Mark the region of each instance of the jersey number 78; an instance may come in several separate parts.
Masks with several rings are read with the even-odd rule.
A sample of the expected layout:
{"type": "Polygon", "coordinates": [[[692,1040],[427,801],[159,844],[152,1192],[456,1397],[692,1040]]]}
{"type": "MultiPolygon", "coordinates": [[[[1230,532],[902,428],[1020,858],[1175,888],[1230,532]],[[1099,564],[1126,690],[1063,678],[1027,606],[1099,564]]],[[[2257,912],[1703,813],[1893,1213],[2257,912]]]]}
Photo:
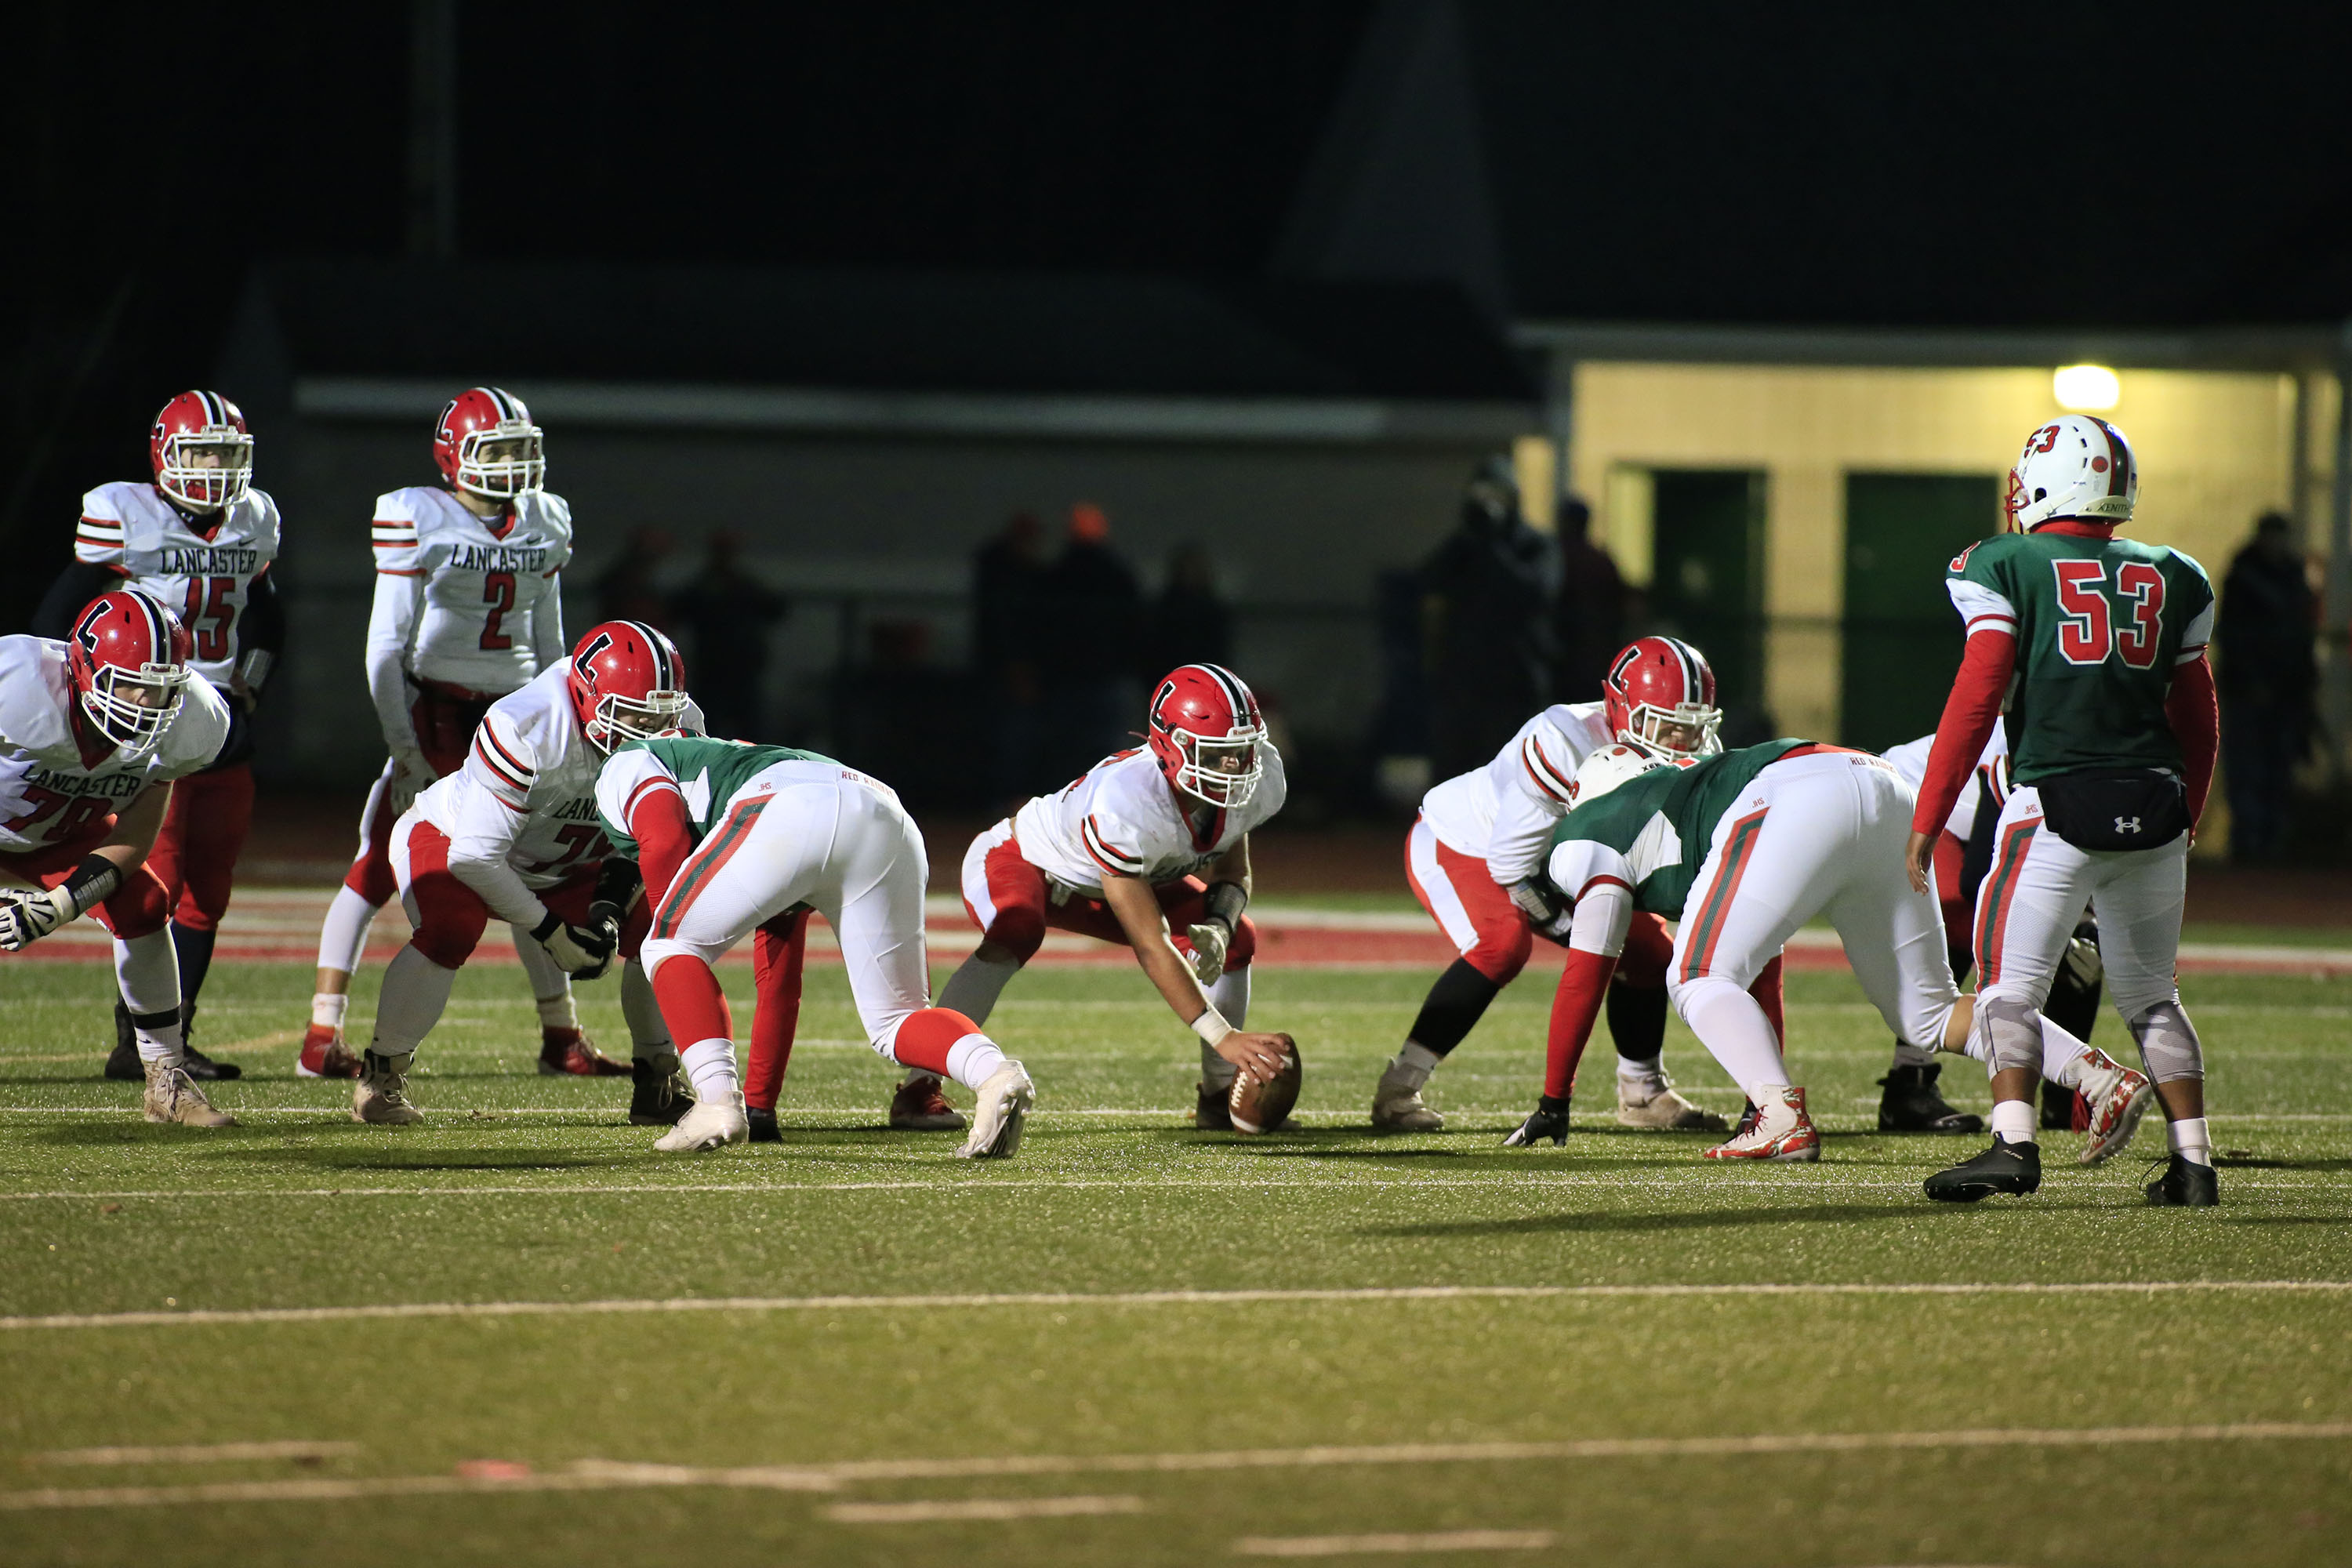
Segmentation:
{"type": "Polygon", "coordinates": [[[2103,663],[2113,654],[2136,669],[2151,668],[2157,659],[2165,595],[2163,574],[2146,562],[2124,562],[2116,571],[2116,605],[2113,608],[2106,589],[2106,563],[2097,560],[2062,559],[2052,562],[2058,610],[2057,643],[2060,655],[2069,663],[2085,667],[2103,663]],[[2116,625],[2116,610],[2121,610],[2123,624],[2116,625]]]}

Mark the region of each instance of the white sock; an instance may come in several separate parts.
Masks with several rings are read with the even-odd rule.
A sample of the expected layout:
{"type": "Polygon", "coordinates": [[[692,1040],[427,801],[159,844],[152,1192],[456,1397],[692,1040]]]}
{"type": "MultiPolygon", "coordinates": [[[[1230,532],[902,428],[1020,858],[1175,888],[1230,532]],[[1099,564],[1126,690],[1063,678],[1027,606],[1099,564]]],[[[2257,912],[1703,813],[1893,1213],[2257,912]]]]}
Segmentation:
{"type": "Polygon", "coordinates": [[[384,1057],[412,1054],[442,1016],[451,991],[456,971],[442,967],[426,957],[412,944],[405,945],[388,964],[378,1000],[370,1049],[384,1057]]]}
{"type": "Polygon", "coordinates": [[[1621,1083],[1646,1087],[1663,1087],[1664,1079],[1661,1059],[1636,1060],[1621,1056],[1617,1057],[1616,1074],[1621,1083]]]}
{"type": "Polygon", "coordinates": [[[689,1047],[680,1053],[681,1064],[689,1077],[698,1101],[730,1101],[740,1095],[740,1079],[733,1041],[713,1037],[689,1047]]]}
{"type": "Polygon", "coordinates": [[[1388,1067],[1385,1077],[1416,1092],[1424,1085],[1443,1058],[1419,1043],[1408,1040],[1388,1067]]]}
{"type": "Polygon", "coordinates": [[[2042,1077],[2070,1089],[2082,1089],[2086,1071],[2106,1061],[2101,1055],[2050,1020],[2045,1015],[2041,1017],[2041,1034],[2043,1048],[2042,1077]]]}
{"type": "Polygon", "coordinates": [[[1211,1091],[1223,1092],[1229,1090],[1238,1074],[1238,1066],[1225,1058],[1206,1044],[1201,1044],[1202,1082],[1211,1091]]]}
{"type": "Polygon", "coordinates": [[[347,886],[339,887],[321,926],[317,967],[351,974],[358,968],[369,929],[378,909],[347,886]]]}
{"type": "Polygon", "coordinates": [[[177,1020],[182,998],[177,952],[168,927],[130,941],[116,939],[113,943],[113,961],[119,993],[129,1013],[135,1016],[168,1014],[177,1020]]]}
{"type": "Polygon", "coordinates": [[[134,1024],[136,1048],[142,1063],[157,1063],[168,1066],[180,1065],[184,1059],[182,1028],[175,1010],[167,1015],[152,1015],[157,1021],[152,1027],[134,1024]]]}
{"type": "Polygon", "coordinates": [[[1252,965],[1244,965],[1220,975],[1206,990],[1210,1004],[1235,1029],[1244,1029],[1250,1003],[1252,965]]]}
{"type": "Polygon", "coordinates": [[[2168,1128],[2170,1149],[2176,1153],[2194,1163],[2210,1166],[2213,1163],[2208,1121],[2202,1116],[2169,1122],[2168,1128]]]}
{"type": "Polygon", "coordinates": [[[648,978],[638,961],[631,960],[624,964],[620,987],[621,1006],[631,1038],[633,1058],[650,1060],[675,1054],[673,1038],[660,1013],[648,978]]]}
{"type": "Polygon", "coordinates": [[[314,994],[311,1007],[311,1024],[317,1026],[332,1029],[341,1033],[348,1007],[348,994],[321,992],[314,994]]]}
{"type": "Polygon", "coordinates": [[[2008,1143],[2032,1143],[2037,1142],[2037,1117],[2033,1105],[2028,1100],[2000,1100],[1994,1103],[1991,1112],[1991,1129],[1998,1141],[2008,1143]]]}
{"type": "Polygon", "coordinates": [[[1763,1106],[1770,1090],[1790,1086],[1775,1035],[1762,1008],[1747,991],[1728,982],[1707,979],[1696,982],[1685,990],[1685,1021],[1751,1101],[1763,1106]]]}
{"type": "Polygon", "coordinates": [[[960,1013],[976,1024],[984,1024],[1007,984],[1023,967],[1019,962],[985,960],[976,952],[967,958],[943,986],[933,1005],[960,1013]]]}
{"type": "Polygon", "coordinates": [[[535,998],[536,1010],[543,1030],[576,1030],[579,1026],[574,998],[568,989],[555,994],[535,998]]]}
{"type": "Polygon", "coordinates": [[[947,1055],[948,1075],[963,1087],[977,1089],[1005,1063],[1006,1058],[999,1047],[984,1034],[974,1032],[962,1037],[950,1047],[947,1055]]]}

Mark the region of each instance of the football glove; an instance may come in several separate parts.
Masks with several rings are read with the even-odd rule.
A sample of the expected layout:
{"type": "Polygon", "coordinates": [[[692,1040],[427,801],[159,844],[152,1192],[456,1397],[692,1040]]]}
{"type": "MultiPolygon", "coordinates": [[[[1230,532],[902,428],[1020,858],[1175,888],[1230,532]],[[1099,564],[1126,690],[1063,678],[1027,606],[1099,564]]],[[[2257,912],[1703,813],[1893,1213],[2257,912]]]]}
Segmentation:
{"type": "Polygon", "coordinates": [[[2085,920],[2078,924],[2062,958],[2062,963],[2079,987],[2086,991],[2101,983],[2104,975],[2103,959],[2097,944],[2097,930],[2095,921],[2085,920]]]}
{"type": "Polygon", "coordinates": [[[1516,1130],[1505,1139],[1507,1147],[1528,1147],[1548,1140],[1556,1146],[1564,1145],[1570,1124],[1570,1100],[1564,1098],[1558,1099],[1547,1095],[1539,1097],[1538,1109],[1516,1130]]]}
{"type": "Polygon", "coordinates": [[[0,892],[0,951],[18,952],[58,929],[79,912],[69,893],[63,888],[51,890],[11,889],[0,892]]]}
{"type": "Polygon", "coordinates": [[[613,948],[604,942],[602,931],[569,924],[552,910],[530,933],[566,974],[580,975],[591,970],[600,975],[610,963],[613,948]]]}
{"type": "Polygon", "coordinates": [[[387,787],[386,805],[396,816],[406,812],[417,795],[436,778],[436,772],[421,752],[394,752],[394,770],[387,787]]]}
{"type": "Polygon", "coordinates": [[[590,907],[587,926],[574,929],[576,938],[583,932],[593,935],[595,943],[581,942],[596,959],[589,967],[573,973],[574,980],[595,980],[607,973],[617,952],[623,918],[621,907],[608,902],[593,902],[590,907]]]}
{"type": "Polygon", "coordinates": [[[1192,948],[1191,963],[1196,978],[1204,989],[1213,984],[1223,974],[1232,935],[1231,928],[1220,921],[1213,921],[1188,926],[1186,935],[1192,948]]]}
{"type": "Polygon", "coordinates": [[[1510,886],[1509,895],[1537,933],[1556,940],[1566,940],[1573,922],[1573,904],[1559,898],[1549,885],[1531,878],[1510,886]]]}

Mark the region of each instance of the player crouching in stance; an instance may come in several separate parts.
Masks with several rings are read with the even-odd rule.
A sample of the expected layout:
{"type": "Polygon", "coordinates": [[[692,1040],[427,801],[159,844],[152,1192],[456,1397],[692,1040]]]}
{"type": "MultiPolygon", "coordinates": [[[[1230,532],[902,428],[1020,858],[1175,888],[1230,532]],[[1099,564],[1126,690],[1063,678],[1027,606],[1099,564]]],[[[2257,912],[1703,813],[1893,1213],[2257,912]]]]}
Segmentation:
{"type": "Polygon", "coordinates": [[[964,902],[984,939],[942,989],[941,1004],[983,1024],[1005,985],[1040,948],[1048,926],[1128,946],[1177,1017],[1201,1037],[1202,1071],[1194,1121],[1201,1128],[1233,1129],[1229,1101],[1239,1071],[1271,1083],[1296,1052],[1289,1036],[1244,1030],[1256,931],[1244,914],[1250,894],[1249,832],[1278,812],[1287,793],[1282,765],[1248,686],[1221,666],[1181,666],[1160,682],[1150,709],[1148,746],[1108,756],[1055,795],[1037,797],[975,839],[964,857],[961,882],[964,902]],[[1186,933],[1171,938],[1171,921],[1186,933]]]}
{"type": "MultiPolygon", "coordinates": [[[[1601,702],[1554,705],[1526,722],[1487,766],[1445,781],[1429,791],[1406,843],[1407,875],[1416,897],[1462,953],[1433,984],[1401,1050],[1389,1063],[1375,1089],[1370,1121],[1381,1131],[1435,1131],[1444,1118],[1421,1099],[1425,1082],[1526,964],[1537,932],[1560,942],[1559,910],[1543,880],[1542,864],[1551,828],[1567,811],[1571,781],[1588,756],[1616,742],[1670,759],[1711,754],[1720,750],[1713,671],[1698,649],[1677,639],[1652,637],[1630,644],[1612,659],[1601,702]]],[[[1726,1123],[1674,1091],[1661,1068],[1670,934],[1656,915],[1636,912],[1607,994],[1609,1020],[1619,1055],[1617,1121],[1628,1126],[1721,1131],[1726,1123]]],[[[1565,1143],[1570,1089],[1564,1081],[1510,1141],[1515,1146],[1545,1138],[1565,1143]]],[[[1777,1000],[1779,970],[1775,965],[1759,984],[1777,1000]]]]}
{"type": "MultiPolygon", "coordinates": [[[[964,1158],[1007,1157],[1015,1152],[1035,1092],[1024,1068],[960,1012],[929,1005],[923,904],[929,867],[921,835],[889,788],[830,759],[790,749],[693,736],[664,736],[623,745],[604,768],[595,791],[599,811],[619,852],[636,855],[655,912],[642,958],[694,1088],[696,1104],[655,1146],[665,1152],[702,1152],[745,1140],[750,1131],[738,1079],[732,1017],[711,966],[717,957],[752,932],[772,933],[785,921],[796,938],[806,909],[821,913],[836,932],[856,1008],[876,1052],[905,1067],[951,1078],[978,1092],[971,1137],[956,1152],[964,1158]]],[[[797,1007],[797,964],[791,965],[792,994],[776,990],[787,969],[763,963],[759,1008],[797,1007]]]]}
{"type": "Polygon", "coordinates": [[[2034,431],[2011,472],[2008,504],[2015,530],[1976,544],[1950,563],[1947,588],[1968,629],[1967,649],[1928,760],[1906,858],[1915,887],[1923,884],[1940,826],[2006,703],[2014,787],[2000,814],[1992,867],[1978,892],[1975,952],[1979,970],[1977,1042],[1992,1073],[1994,1144],[1977,1157],[1927,1178],[1927,1195],[1951,1202],[2036,1192],[2041,1178],[2035,1101],[2048,992],[2086,905],[2097,915],[2099,952],[2116,1008],[2134,1037],[2169,1124],[2170,1163],[2145,1194],[2154,1206],[2210,1206],[2220,1202],[2203,1102],[2201,1047],[2174,984],[2189,844],[2210,784],[2219,719],[2206,649],[2216,600],[2200,565],[2178,551],[2114,538],[2137,504],[2137,466],[2122,433],[2101,419],[2067,415],[2034,431]]]}
{"type": "Polygon", "coordinates": [[[639,623],[614,620],[591,628],[570,656],[490,706],[458,771],[434,781],[398,820],[389,840],[394,874],[415,934],[386,968],[370,1046],[352,1097],[354,1120],[401,1126],[422,1119],[404,1093],[413,1054],[445,1010],[456,972],[469,958],[493,915],[530,934],[560,971],[582,979],[601,976],[617,952],[625,961],[620,997],[633,1041],[633,1124],[667,1124],[687,1112],[687,1097],[673,1087],[678,1061],[635,952],[646,925],[642,912],[623,922],[627,891],[601,878],[608,841],[597,819],[594,788],[609,752],[629,740],[701,722],[684,689],[683,662],[663,634],[639,623]]]}
{"type": "Polygon", "coordinates": [[[125,588],[102,595],[83,607],[64,641],[17,636],[0,637],[0,951],[17,952],[84,913],[94,913],[113,934],[118,983],[131,1016],[145,1083],[143,1108],[147,1121],[207,1127],[233,1125],[233,1119],[212,1106],[185,1069],[178,956],[166,925],[172,908],[163,885],[143,864],[166,815],[173,781],[210,766],[230,735],[229,709],[208,681],[190,679],[191,638],[158,599],[144,591],[125,588]]]}

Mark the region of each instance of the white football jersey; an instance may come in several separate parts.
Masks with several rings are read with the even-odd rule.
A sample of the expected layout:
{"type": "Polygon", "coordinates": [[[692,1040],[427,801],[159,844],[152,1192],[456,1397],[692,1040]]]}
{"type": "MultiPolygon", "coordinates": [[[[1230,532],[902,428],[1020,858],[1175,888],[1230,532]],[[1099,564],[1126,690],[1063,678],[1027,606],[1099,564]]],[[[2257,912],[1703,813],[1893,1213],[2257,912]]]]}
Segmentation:
{"type": "Polygon", "coordinates": [[[269,568],[279,549],[280,519],[269,495],[255,489],[206,520],[215,523],[209,535],[196,531],[190,520],[151,483],[112,482],[85,493],[75,552],[84,563],[110,566],[172,608],[192,637],[191,668],[217,688],[227,689],[238,651],[238,625],[254,581],[269,568]]]}
{"type": "Polygon", "coordinates": [[[539,490],[522,491],[498,520],[478,519],[445,489],[412,486],[383,496],[377,500],[373,537],[380,587],[369,634],[372,648],[383,642],[399,647],[407,674],[488,695],[515,691],[566,650],[563,646],[558,575],[570,560],[572,538],[570,508],[561,497],[539,490]]]}
{"type": "Polygon", "coordinates": [[[188,681],[182,705],[153,749],[134,762],[111,748],[94,760],[83,754],[71,719],[76,697],[68,668],[67,644],[26,636],[0,637],[0,853],[19,854],[68,843],[109,829],[115,816],[150,788],[209,767],[227,739],[231,719],[226,701],[206,681],[188,681]]]}
{"type": "MultiPolygon", "coordinates": [[[[1971,835],[1979,803],[1989,801],[1996,814],[2004,805],[2011,791],[2010,770],[2005,725],[1997,722],[1982,754],[1958,797],[1943,830],[1966,842],[1971,835]]],[[[1916,795],[1923,781],[1935,739],[1934,733],[1889,749],[1883,755],[1916,795]]]]}
{"type": "Polygon", "coordinates": [[[1237,810],[1213,810],[1198,831],[1180,810],[1157,759],[1147,748],[1115,753],[1055,795],[1031,798],[1013,817],[1014,836],[1024,858],[1062,886],[1098,896],[1104,873],[1139,877],[1156,885],[1181,879],[1202,868],[1279,811],[1286,796],[1286,776],[1280,754],[1269,742],[1258,746],[1265,772],[1249,803],[1237,810]]]}
{"type": "Polygon", "coordinates": [[[1495,881],[1507,887],[1538,874],[1551,828],[1568,810],[1568,785],[1587,756],[1612,742],[1601,701],[1552,705],[1527,721],[1489,763],[1436,784],[1424,795],[1421,813],[1441,842],[1460,854],[1486,859],[1495,881]]]}
{"type": "MultiPolygon", "coordinates": [[[[545,916],[535,892],[561,885],[604,860],[610,849],[598,813],[594,790],[607,757],[583,735],[570,705],[568,664],[559,663],[492,705],[475,735],[462,769],[437,780],[419,795],[411,811],[449,837],[451,868],[501,919],[533,925],[545,916]]],[[[702,714],[690,705],[684,724],[699,731],[702,714]]]]}

